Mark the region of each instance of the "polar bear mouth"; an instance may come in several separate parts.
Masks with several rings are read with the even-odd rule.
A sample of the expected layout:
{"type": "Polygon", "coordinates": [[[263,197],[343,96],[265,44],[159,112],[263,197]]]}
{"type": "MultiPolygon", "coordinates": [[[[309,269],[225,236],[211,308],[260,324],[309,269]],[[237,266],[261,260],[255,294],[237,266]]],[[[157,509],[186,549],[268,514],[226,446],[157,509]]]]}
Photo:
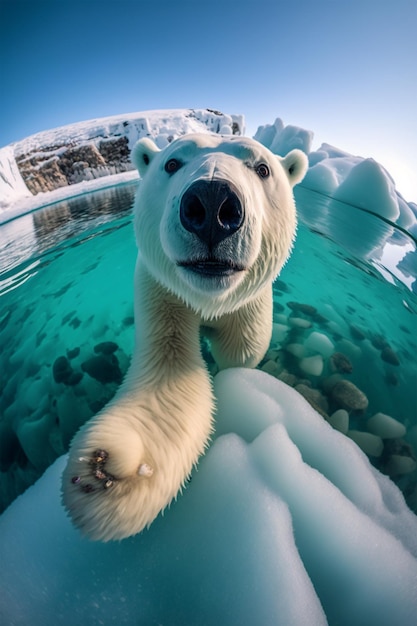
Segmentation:
{"type": "Polygon", "coordinates": [[[199,260],[193,260],[178,262],[178,266],[202,276],[211,277],[219,277],[230,276],[238,272],[243,272],[246,268],[230,260],[197,259],[199,260]]]}

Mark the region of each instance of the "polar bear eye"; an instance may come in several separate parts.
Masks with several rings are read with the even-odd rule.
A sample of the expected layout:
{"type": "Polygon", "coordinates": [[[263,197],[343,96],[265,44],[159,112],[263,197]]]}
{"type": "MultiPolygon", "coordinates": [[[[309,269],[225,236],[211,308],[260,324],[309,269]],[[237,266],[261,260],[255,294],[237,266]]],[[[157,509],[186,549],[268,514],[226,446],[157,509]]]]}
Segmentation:
{"type": "Polygon", "coordinates": [[[266,178],[270,175],[270,171],[268,166],[266,164],[262,163],[256,167],[256,171],[258,175],[262,178],[266,178]]]}
{"type": "Polygon", "coordinates": [[[170,174],[172,174],[179,170],[181,166],[181,162],[174,158],[172,158],[167,161],[165,165],[165,171],[170,174]]]}

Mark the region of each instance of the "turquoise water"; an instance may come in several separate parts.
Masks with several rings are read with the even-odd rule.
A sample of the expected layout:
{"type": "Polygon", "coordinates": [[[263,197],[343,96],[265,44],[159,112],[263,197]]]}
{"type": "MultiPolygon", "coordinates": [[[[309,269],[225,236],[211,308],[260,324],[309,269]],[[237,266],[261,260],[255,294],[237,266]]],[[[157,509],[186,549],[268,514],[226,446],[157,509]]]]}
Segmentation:
{"type": "MultiPolygon", "coordinates": [[[[4,508],[66,450],[75,431],[113,396],[128,366],[133,344],[133,318],[132,285],[136,254],[131,215],[135,186],[131,184],[96,192],[45,208],[0,226],[0,506],[4,508]]],[[[274,287],[274,332],[271,352],[259,367],[267,368],[275,358],[274,374],[295,386],[302,384],[315,392],[314,401],[325,418],[338,408],[329,392],[332,376],[351,381],[368,399],[366,410],[350,412],[350,429],[366,431],[366,419],[381,411],[404,424],[408,432],[400,439],[384,441],[384,453],[370,460],[384,472],[392,451],[411,458],[417,456],[417,316],[417,258],[415,242],[409,235],[364,210],[338,203],[301,187],[295,191],[300,220],[295,250],[274,287]],[[335,372],[331,356],[324,359],[323,371],[317,375],[305,373],[291,347],[303,345],[313,330],[331,340],[335,352],[348,359],[348,371],[335,372]]],[[[392,476],[402,489],[411,507],[416,510],[417,470],[392,476]]],[[[204,353],[213,372],[213,366],[204,344],[204,353]]]]}

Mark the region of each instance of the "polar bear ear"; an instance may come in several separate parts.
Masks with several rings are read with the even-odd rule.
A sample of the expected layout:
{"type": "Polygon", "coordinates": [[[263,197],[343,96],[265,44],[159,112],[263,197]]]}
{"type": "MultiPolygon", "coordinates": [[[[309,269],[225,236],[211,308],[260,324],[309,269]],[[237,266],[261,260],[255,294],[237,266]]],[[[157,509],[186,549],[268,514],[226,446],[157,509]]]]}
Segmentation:
{"type": "Polygon", "coordinates": [[[285,157],[280,159],[282,166],[286,172],[291,186],[293,186],[300,182],[304,177],[308,169],[308,157],[304,152],[298,149],[294,149],[288,153],[285,157]]]}
{"type": "Polygon", "coordinates": [[[131,160],[138,170],[141,177],[143,177],[154,157],[160,150],[151,139],[147,138],[143,138],[136,143],[132,150],[131,155],[131,160]]]}

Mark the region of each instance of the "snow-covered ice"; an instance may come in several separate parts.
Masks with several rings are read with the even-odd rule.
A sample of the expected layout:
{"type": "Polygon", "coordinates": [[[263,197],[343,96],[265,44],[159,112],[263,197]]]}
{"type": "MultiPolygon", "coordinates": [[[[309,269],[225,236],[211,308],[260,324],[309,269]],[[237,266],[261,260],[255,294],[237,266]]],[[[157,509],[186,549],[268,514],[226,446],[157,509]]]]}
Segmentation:
{"type": "Polygon", "coordinates": [[[66,517],[59,500],[59,481],[65,460],[62,456],[33,487],[15,501],[0,519],[0,559],[3,565],[0,613],[4,624],[39,626],[66,624],[206,625],[243,626],[282,624],[286,626],[333,624],[343,625],[414,626],[417,612],[417,518],[407,508],[400,492],[390,480],[377,472],[353,442],[330,427],[297,392],[261,371],[227,370],[216,376],[215,387],[218,403],[216,438],[183,494],[148,530],[135,537],[117,543],[101,544],[82,539],[66,517]]]}

